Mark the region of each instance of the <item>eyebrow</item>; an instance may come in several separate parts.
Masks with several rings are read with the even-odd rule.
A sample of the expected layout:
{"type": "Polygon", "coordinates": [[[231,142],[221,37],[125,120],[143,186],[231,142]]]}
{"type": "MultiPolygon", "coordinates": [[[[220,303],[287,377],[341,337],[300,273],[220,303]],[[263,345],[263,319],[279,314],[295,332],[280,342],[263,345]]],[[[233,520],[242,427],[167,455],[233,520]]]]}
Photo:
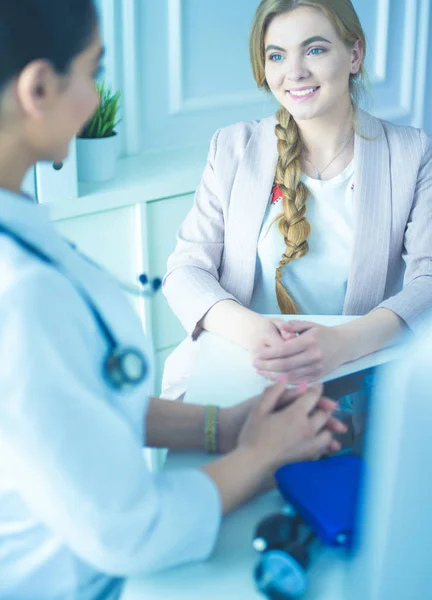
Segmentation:
{"type": "MultiPolygon", "coordinates": [[[[319,42],[323,42],[331,44],[331,42],[325,38],[324,38],[320,36],[313,36],[304,41],[300,44],[303,47],[310,45],[312,43],[319,42]]],[[[270,50],[283,51],[285,51],[285,49],[281,47],[274,45],[270,45],[266,47],[266,53],[270,50]]]]}

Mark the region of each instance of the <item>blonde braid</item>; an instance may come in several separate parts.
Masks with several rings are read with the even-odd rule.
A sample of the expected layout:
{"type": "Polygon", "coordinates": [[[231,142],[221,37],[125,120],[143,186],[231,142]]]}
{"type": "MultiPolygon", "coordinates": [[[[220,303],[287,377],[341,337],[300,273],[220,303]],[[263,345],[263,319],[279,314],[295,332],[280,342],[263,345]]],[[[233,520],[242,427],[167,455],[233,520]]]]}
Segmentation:
{"type": "Polygon", "coordinates": [[[275,129],[278,140],[278,147],[279,159],[277,164],[275,182],[279,185],[283,198],[283,208],[284,212],[278,219],[278,228],[284,239],[286,248],[276,271],[276,293],[278,304],[282,314],[295,314],[299,311],[282,282],[282,276],[283,268],[290,262],[306,255],[309,249],[307,239],[312,229],[306,218],[306,202],[308,194],[308,189],[300,180],[302,172],[301,157],[303,144],[298,127],[294,119],[285,109],[281,107],[276,116],[279,123],[275,129]]]}

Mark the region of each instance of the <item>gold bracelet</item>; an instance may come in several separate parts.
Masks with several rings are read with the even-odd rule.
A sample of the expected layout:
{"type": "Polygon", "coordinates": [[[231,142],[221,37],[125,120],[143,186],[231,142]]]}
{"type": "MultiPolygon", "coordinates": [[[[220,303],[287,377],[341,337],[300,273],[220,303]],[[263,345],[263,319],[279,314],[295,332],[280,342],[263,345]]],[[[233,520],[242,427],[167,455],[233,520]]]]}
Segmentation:
{"type": "Polygon", "coordinates": [[[214,405],[209,405],[205,407],[204,434],[204,446],[207,453],[213,454],[218,452],[217,436],[218,432],[218,425],[219,407],[214,405]]]}

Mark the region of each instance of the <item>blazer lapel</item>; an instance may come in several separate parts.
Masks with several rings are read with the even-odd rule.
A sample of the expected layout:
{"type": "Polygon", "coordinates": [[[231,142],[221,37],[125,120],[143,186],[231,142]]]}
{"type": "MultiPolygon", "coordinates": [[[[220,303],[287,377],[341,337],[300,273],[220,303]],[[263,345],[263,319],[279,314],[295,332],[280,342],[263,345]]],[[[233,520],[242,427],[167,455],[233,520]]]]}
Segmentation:
{"type": "Polygon", "coordinates": [[[241,161],[232,187],[229,214],[226,226],[226,233],[224,253],[224,262],[231,267],[225,270],[223,284],[237,298],[245,305],[249,305],[253,291],[258,239],[274,180],[278,157],[275,131],[276,119],[272,117],[259,122],[248,143],[241,161]]]}
{"type": "Polygon", "coordinates": [[[355,166],[354,185],[354,230],[355,228],[353,255],[348,280],[346,297],[344,307],[344,314],[360,315],[365,314],[380,304],[384,298],[388,267],[391,229],[391,202],[390,157],[389,149],[383,126],[379,120],[359,110],[358,123],[360,132],[367,140],[356,134],[354,162],[355,166]]]}

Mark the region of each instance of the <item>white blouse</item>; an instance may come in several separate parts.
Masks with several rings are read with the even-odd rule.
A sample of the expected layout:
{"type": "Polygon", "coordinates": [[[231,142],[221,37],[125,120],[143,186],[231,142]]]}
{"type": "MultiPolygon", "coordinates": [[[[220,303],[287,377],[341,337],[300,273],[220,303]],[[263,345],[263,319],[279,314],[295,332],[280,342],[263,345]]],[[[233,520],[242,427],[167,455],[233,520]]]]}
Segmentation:
{"type": "MultiPolygon", "coordinates": [[[[331,180],[325,181],[313,179],[303,174],[302,179],[309,191],[306,216],[311,225],[311,232],[308,239],[309,249],[307,255],[286,265],[283,271],[282,282],[295,302],[301,314],[330,315],[342,314],[353,247],[353,232],[354,166],[352,161],[341,173],[331,180]]],[[[262,314],[280,314],[275,291],[275,273],[285,248],[284,240],[278,229],[278,223],[272,221],[282,213],[282,200],[273,189],[268,208],[266,212],[259,237],[254,288],[250,309],[262,314]]]]}

